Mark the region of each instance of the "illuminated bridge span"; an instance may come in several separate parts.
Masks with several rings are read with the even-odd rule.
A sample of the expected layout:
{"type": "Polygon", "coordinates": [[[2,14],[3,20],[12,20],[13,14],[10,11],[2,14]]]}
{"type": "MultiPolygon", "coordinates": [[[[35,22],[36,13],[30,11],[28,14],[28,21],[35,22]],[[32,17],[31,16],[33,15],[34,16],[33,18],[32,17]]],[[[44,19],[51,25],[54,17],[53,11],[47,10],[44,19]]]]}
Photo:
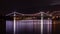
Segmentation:
{"type": "Polygon", "coordinates": [[[11,25],[7,25],[8,24],[10,23],[13,25],[14,28],[13,32],[14,31],[13,33],[16,34],[20,34],[17,32],[22,31],[24,30],[24,32],[26,28],[28,32],[29,31],[30,31],[37,34],[51,34],[52,28],[52,18],[49,17],[52,17],[54,12],[50,13],[50,15],[47,11],[47,13],[43,12],[41,12],[33,14],[24,14],[16,12],[12,12],[12,13],[5,15],[8,16],[13,16],[14,20],[14,21],[11,22],[12,21],[8,21],[7,19],[6,24],[6,26],[8,26],[5,28],[10,29],[7,27],[11,26],[11,25]],[[46,19],[43,18],[45,17],[47,17],[45,16],[50,16],[46,19]],[[18,19],[22,18],[20,17],[24,17],[20,20],[18,20],[18,19]],[[39,17],[41,19],[36,19],[39,17]],[[12,23],[13,22],[14,23],[13,24],[12,23]],[[17,16],[18,16],[18,17],[17,18],[17,16]],[[33,20],[33,18],[34,18],[34,19],[33,20]],[[37,32],[39,33],[36,33],[37,32]]]}

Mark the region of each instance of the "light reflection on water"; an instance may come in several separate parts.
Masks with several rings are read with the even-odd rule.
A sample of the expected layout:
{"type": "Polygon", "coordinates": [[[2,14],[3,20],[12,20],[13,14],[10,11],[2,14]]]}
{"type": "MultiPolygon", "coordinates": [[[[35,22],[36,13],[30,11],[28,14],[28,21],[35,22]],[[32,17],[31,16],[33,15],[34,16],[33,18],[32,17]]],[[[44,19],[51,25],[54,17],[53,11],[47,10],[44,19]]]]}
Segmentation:
{"type": "MultiPolygon", "coordinates": [[[[41,20],[17,20],[16,23],[16,33],[19,34],[21,32],[26,32],[26,31],[31,33],[32,34],[32,32],[35,32],[36,34],[40,34],[41,28],[40,29],[41,25],[41,20]],[[36,33],[37,31],[38,33],[36,33]],[[40,32],[38,32],[38,31],[39,31],[40,32]]],[[[8,21],[7,19],[6,24],[6,32],[7,32],[12,31],[13,34],[13,21],[8,21]]],[[[48,23],[47,25],[48,21],[49,20],[44,20],[44,25],[43,29],[45,29],[43,31],[47,33],[47,29],[48,23]]],[[[49,30],[51,31],[52,30],[51,26],[52,28],[52,21],[50,20],[49,24],[50,24],[49,28],[51,28],[49,30]]],[[[10,32],[10,33],[11,33],[12,32],[10,32]]]]}

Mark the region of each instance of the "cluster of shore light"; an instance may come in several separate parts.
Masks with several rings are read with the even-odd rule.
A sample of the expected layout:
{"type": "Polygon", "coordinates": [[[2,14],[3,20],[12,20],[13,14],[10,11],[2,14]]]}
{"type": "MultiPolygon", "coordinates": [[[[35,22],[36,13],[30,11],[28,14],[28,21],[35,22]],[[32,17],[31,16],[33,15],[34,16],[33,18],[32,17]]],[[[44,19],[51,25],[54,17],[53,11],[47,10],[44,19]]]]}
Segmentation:
{"type": "Polygon", "coordinates": [[[57,19],[60,18],[60,16],[53,16],[52,19],[56,19],[57,17],[57,19]]]}

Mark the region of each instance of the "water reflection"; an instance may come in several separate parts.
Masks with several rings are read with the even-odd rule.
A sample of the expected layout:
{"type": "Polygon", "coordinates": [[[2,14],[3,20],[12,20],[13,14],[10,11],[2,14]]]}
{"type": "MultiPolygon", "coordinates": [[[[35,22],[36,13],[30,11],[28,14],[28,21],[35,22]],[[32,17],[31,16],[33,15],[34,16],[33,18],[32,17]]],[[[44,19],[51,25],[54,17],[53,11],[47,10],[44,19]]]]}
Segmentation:
{"type": "MultiPolygon", "coordinates": [[[[16,20],[16,34],[41,34],[41,20],[16,20]]],[[[48,20],[44,20],[43,33],[46,34],[50,33],[51,34],[51,30],[52,30],[52,20],[49,21],[49,30],[48,30],[48,20]],[[49,32],[48,32],[49,31],[49,32]]],[[[13,29],[13,21],[8,21],[8,20],[6,20],[6,34],[13,34],[13,31],[14,29],[13,29]]]]}

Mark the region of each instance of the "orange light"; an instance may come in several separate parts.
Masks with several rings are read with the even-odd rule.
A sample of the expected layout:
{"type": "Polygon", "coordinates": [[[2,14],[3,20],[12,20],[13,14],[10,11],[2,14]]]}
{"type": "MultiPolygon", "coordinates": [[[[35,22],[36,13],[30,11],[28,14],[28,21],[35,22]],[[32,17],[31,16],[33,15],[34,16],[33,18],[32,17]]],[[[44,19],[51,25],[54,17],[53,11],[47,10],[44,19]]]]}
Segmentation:
{"type": "Polygon", "coordinates": [[[54,19],[56,17],[54,16],[51,18],[54,19]]]}

